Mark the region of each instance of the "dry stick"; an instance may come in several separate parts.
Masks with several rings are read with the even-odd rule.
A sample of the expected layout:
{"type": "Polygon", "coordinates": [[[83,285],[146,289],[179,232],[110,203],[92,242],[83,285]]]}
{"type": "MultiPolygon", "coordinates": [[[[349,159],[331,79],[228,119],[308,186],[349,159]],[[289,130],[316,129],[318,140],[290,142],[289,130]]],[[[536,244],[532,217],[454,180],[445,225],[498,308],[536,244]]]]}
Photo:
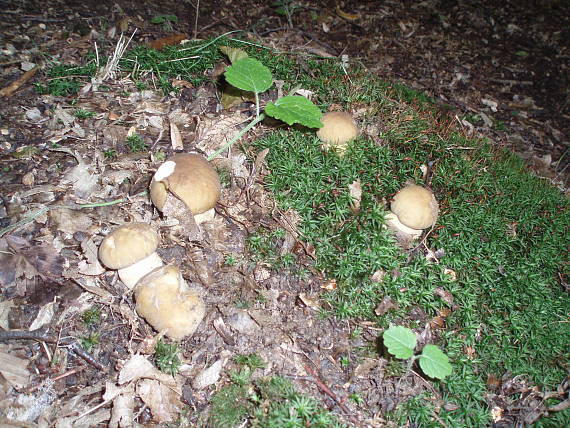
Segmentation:
{"type": "Polygon", "coordinates": [[[331,391],[329,387],[322,382],[319,377],[315,370],[308,364],[304,364],[305,369],[313,378],[316,384],[319,388],[323,392],[331,398],[343,411],[354,425],[358,426],[359,422],[346,405],[337,397],[335,393],[331,391]]]}
{"type": "Polygon", "coordinates": [[[33,331],[22,331],[18,330],[4,331],[0,331],[0,341],[12,340],[17,339],[41,341],[64,346],[93,366],[102,371],[106,371],[107,369],[82,348],[74,339],[59,339],[55,337],[47,335],[46,329],[41,328],[33,331]]]}

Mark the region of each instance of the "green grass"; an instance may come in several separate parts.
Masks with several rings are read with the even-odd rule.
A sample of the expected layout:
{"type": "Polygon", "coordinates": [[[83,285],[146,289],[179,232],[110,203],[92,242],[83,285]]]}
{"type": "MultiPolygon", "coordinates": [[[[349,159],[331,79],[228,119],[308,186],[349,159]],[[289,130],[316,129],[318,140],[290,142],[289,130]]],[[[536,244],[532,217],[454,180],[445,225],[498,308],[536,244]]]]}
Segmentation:
{"type": "Polygon", "coordinates": [[[278,428],[282,427],[303,428],[308,426],[318,428],[339,428],[345,426],[338,422],[331,413],[323,409],[319,403],[313,399],[297,392],[291,382],[279,376],[264,377],[251,381],[251,374],[255,369],[264,367],[263,361],[255,354],[235,356],[235,363],[241,368],[230,372],[231,383],[220,390],[211,399],[212,406],[210,414],[210,426],[217,428],[222,428],[239,426],[244,420],[248,420],[248,426],[263,428],[278,428]]]}
{"type": "MultiPolygon", "coordinates": [[[[554,389],[563,379],[569,364],[567,351],[570,347],[569,300],[556,280],[567,262],[567,238],[570,221],[568,200],[539,178],[530,176],[516,157],[453,133],[442,138],[437,126],[437,116],[405,104],[406,98],[398,103],[379,103],[379,114],[386,114],[385,129],[381,135],[383,146],[362,137],[353,144],[344,158],[321,152],[313,133],[291,130],[274,133],[255,143],[259,149],[269,148],[267,187],[273,191],[281,207],[296,209],[303,219],[300,232],[317,248],[317,267],[338,281],[339,288],[328,296],[337,316],[376,319],[381,327],[392,321],[422,327],[406,320],[406,314],[417,304],[431,317],[445,304],[433,291],[441,286],[453,294],[458,309],[452,312],[441,338],[445,352],[453,358],[454,374],[444,382],[436,383],[443,395],[461,406],[459,411],[438,416],[446,423],[474,426],[489,423],[484,399],[486,375],[492,373],[500,377],[507,371],[520,375],[547,389],[554,389]],[[429,263],[422,256],[411,259],[395,247],[392,237],[383,227],[384,203],[410,178],[420,183],[419,165],[438,160],[432,186],[442,208],[437,227],[428,240],[429,248],[445,250],[445,255],[440,264],[429,263]],[[361,213],[354,215],[349,208],[348,184],[360,178],[364,191],[361,213]],[[373,309],[386,294],[398,303],[399,309],[379,318],[374,316],[373,309]],[[371,274],[380,269],[398,275],[387,275],[380,284],[370,281],[371,274]],[[389,112],[395,108],[408,117],[405,122],[398,122],[389,112]],[[442,272],[445,267],[457,272],[457,281],[453,281],[442,272]],[[471,360],[463,353],[466,346],[475,348],[475,358],[471,360]]],[[[405,408],[410,420],[418,419],[423,427],[431,418],[425,415],[424,400],[417,398],[405,408]]],[[[388,87],[370,84],[372,91],[388,87]]]]}

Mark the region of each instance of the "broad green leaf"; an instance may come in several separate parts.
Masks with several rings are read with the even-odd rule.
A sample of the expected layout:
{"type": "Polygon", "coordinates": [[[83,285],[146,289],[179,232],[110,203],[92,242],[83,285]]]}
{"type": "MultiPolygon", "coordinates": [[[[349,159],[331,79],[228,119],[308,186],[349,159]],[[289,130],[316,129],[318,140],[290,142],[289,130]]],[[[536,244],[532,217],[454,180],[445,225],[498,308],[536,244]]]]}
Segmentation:
{"type": "Polygon", "coordinates": [[[436,346],[432,344],[429,344],[424,347],[421,355],[419,359],[419,363],[421,368],[425,374],[433,378],[442,379],[452,373],[452,366],[450,365],[448,356],[444,353],[436,346]]]}
{"type": "Polygon", "coordinates": [[[322,114],[318,107],[313,104],[310,100],[302,96],[285,96],[275,101],[275,103],[269,102],[265,108],[265,112],[267,115],[283,121],[290,125],[297,123],[312,128],[319,128],[323,126],[320,120],[322,116],[322,114]]]}
{"type": "Polygon", "coordinates": [[[259,93],[266,91],[273,84],[272,75],[269,69],[260,62],[252,58],[245,58],[238,60],[229,67],[225,73],[226,80],[232,85],[241,90],[259,93]]]}
{"type": "Polygon", "coordinates": [[[249,57],[248,56],[248,54],[244,50],[227,46],[221,46],[219,48],[222,53],[226,55],[232,64],[241,59],[249,57]]]}
{"type": "Polygon", "coordinates": [[[392,326],[383,333],[384,344],[390,353],[400,359],[407,359],[412,357],[414,349],[416,345],[417,338],[414,332],[408,328],[401,326],[392,326]]]}

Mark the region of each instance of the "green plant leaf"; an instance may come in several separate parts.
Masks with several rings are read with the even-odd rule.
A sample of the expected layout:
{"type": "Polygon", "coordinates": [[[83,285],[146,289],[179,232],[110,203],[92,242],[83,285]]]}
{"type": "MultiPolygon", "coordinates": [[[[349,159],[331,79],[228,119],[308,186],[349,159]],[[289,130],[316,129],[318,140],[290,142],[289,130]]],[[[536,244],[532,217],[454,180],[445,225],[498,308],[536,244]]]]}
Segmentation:
{"type": "Polygon", "coordinates": [[[432,344],[429,344],[424,347],[421,355],[419,361],[420,366],[425,374],[433,378],[442,379],[452,373],[452,367],[449,362],[449,357],[436,346],[432,344]]]}
{"type": "Polygon", "coordinates": [[[273,83],[271,71],[259,61],[252,58],[243,58],[230,65],[225,73],[226,80],[232,85],[241,90],[259,93],[266,91],[273,83]]]}
{"type": "Polygon", "coordinates": [[[241,49],[227,46],[220,46],[219,49],[222,53],[226,55],[232,64],[241,59],[247,58],[248,56],[247,52],[241,49]]]}
{"type": "Polygon", "coordinates": [[[411,329],[401,326],[392,326],[383,333],[384,344],[390,353],[400,359],[407,359],[412,357],[417,340],[415,333],[411,329]]]}
{"type": "Polygon", "coordinates": [[[313,104],[310,100],[302,96],[285,96],[275,101],[275,103],[269,102],[265,109],[265,113],[270,116],[283,121],[290,125],[298,123],[311,128],[319,128],[323,126],[320,120],[322,116],[322,114],[318,107],[313,104]]]}

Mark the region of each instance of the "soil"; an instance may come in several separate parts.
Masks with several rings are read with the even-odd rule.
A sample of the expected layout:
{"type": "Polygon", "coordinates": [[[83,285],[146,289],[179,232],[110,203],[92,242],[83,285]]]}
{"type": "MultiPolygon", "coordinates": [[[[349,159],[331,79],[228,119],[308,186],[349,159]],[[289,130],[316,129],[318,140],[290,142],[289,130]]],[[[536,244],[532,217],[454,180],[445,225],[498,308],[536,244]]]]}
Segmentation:
{"type": "MultiPolygon", "coordinates": [[[[232,179],[225,183],[215,221],[204,226],[202,244],[191,242],[167,220],[161,219],[142,195],[157,164],[145,155],[129,154],[123,143],[130,127],[145,127],[158,114],[148,106],[179,114],[197,125],[181,129],[184,149],[212,153],[213,142],[199,136],[220,134],[219,121],[233,127],[245,119],[219,113],[214,86],[185,92],[177,99],[123,96],[123,92],[136,92],[132,83],[116,81],[105,94],[79,96],[80,105],[99,114],[81,121],[67,118],[61,107],[70,105],[71,99],[37,95],[29,81],[0,104],[1,185],[0,228],[10,226],[34,210],[50,205],[66,205],[66,209],[48,209],[0,240],[0,282],[3,298],[0,320],[4,329],[35,329],[35,336],[14,338],[0,348],[0,354],[18,358],[10,363],[24,370],[16,380],[2,381],[0,403],[4,416],[17,417],[21,422],[48,426],[78,419],[104,425],[117,414],[107,405],[97,407],[113,385],[123,390],[107,401],[128,395],[128,383],[115,384],[136,352],[147,356],[156,338],[151,328],[136,316],[132,295],[118,280],[115,272],[102,269],[96,259],[96,247],[107,233],[126,220],[152,222],[163,238],[159,253],[166,263],[181,264],[184,278],[205,300],[208,310],[195,335],[181,343],[183,368],[173,387],[180,393],[163,413],[156,411],[142,393],[136,394],[129,415],[139,423],[176,420],[178,407],[190,405],[189,423],[202,425],[209,410],[211,396],[225,384],[235,355],[257,353],[267,364],[256,376],[278,374],[288,377],[302,391],[318,399],[348,424],[359,426],[386,426],[383,414],[409,398],[428,391],[436,408],[453,409],[454,403],[444,401],[426,380],[415,372],[401,380],[380,356],[379,331],[372,323],[318,318],[319,309],[327,307],[318,294],[332,283],[313,268],[312,249],[297,235],[295,213],[280,211],[263,187],[263,159],[250,152],[251,162],[236,152],[218,160],[217,167],[229,170],[232,179]],[[294,254],[298,268],[277,268],[247,250],[249,235],[270,234],[282,229],[287,233],[270,241],[275,254],[294,254]],[[73,209],[90,199],[111,200],[130,194],[127,203],[92,209],[73,209]],[[86,337],[99,331],[99,343],[89,355],[70,338],[86,337]],[[101,309],[101,320],[87,327],[80,315],[93,305],[101,309]],[[218,375],[197,386],[194,380],[212,367],[219,367],[218,375]],[[42,406],[29,406],[24,397],[45,397],[42,406]],[[356,392],[364,399],[359,406],[346,398],[356,392]],[[100,149],[113,149],[118,156],[104,159],[100,149]],[[341,357],[360,363],[340,364],[341,357]]],[[[467,131],[520,154],[531,169],[565,191],[570,178],[570,72],[570,3],[555,0],[497,1],[359,1],[301,3],[290,17],[278,14],[270,2],[250,0],[216,2],[130,1],[30,1],[0,2],[1,88],[21,76],[21,61],[40,62],[42,55],[53,55],[63,62],[79,63],[93,48],[94,30],[108,40],[99,49],[114,47],[112,29],[123,25],[130,31],[137,27],[134,43],[145,43],[178,31],[202,39],[241,29],[259,42],[282,51],[306,51],[325,56],[344,56],[365,66],[371,74],[421,90],[441,102],[467,131]],[[178,21],[171,30],[149,23],[156,15],[177,15],[178,21]]],[[[506,399],[504,420],[516,421],[541,416],[534,401],[518,407],[506,399]]],[[[169,130],[148,126],[145,143],[171,154],[169,130]]],[[[511,396],[528,386],[505,381],[511,396]]]]}

